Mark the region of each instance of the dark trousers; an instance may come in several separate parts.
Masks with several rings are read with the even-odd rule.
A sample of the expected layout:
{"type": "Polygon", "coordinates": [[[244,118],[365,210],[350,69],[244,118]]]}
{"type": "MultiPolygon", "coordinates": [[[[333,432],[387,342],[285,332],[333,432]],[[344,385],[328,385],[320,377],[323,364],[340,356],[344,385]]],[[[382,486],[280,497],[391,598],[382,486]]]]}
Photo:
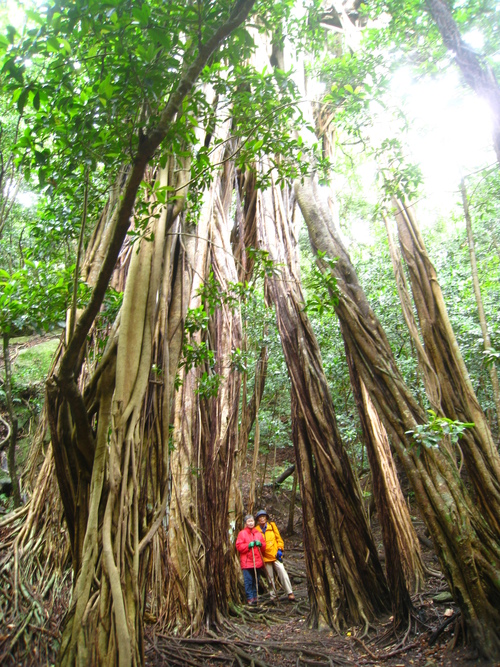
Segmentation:
{"type": "MultiPolygon", "coordinates": [[[[257,587],[258,583],[255,576],[255,571],[252,567],[252,569],[242,569],[244,580],[245,591],[246,597],[248,601],[253,600],[257,598],[257,587]]],[[[257,568],[257,575],[262,574],[261,569],[263,568],[257,568]]]]}

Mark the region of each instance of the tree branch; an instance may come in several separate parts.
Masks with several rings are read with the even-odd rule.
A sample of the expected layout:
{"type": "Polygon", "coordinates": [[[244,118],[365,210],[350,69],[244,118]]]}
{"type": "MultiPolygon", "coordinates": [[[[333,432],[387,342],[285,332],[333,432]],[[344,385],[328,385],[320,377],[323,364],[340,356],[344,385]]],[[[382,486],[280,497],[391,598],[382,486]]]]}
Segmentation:
{"type": "Polygon", "coordinates": [[[72,378],[80,350],[84,344],[86,337],[102,303],[122,245],[129,227],[137,193],[147,165],[156,150],[167,134],[171,122],[181,107],[183,100],[193,87],[199,75],[211,55],[226,37],[247,18],[255,0],[238,0],[227,22],[221,26],[200,50],[198,55],[181,78],[176,89],[171,95],[156,127],[140,142],[135,160],[127,181],[121,203],[118,209],[114,231],[88,306],[82,314],[75,328],[74,334],[62,359],[60,369],[60,378],[63,382],[72,378]]]}

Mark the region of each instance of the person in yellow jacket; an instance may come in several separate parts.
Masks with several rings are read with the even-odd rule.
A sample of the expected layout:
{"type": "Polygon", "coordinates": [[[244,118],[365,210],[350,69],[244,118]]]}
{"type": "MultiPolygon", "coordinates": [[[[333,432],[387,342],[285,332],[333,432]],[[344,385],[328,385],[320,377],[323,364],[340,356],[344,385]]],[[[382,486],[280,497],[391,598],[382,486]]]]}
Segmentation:
{"type": "Polygon", "coordinates": [[[260,510],[255,514],[255,519],[257,523],[256,529],[262,533],[265,539],[265,548],[262,553],[264,564],[268,578],[271,583],[271,597],[275,597],[274,576],[274,572],[276,572],[279,580],[288,597],[289,601],[294,601],[295,599],[289,577],[282,562],[284,546],[283,540],[275,523],[270,521],[266,510],[260,510]]]}

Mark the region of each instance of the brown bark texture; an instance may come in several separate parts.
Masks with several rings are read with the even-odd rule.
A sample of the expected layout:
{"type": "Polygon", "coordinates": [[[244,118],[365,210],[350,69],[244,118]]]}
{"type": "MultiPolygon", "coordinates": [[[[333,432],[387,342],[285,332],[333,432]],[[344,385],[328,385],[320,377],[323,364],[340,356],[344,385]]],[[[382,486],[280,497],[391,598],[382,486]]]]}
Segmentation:
{"type": "Polygon", "coordinates": [[[239,311],[223,299],[215,306],[201,301],[200,289],[210,276],[216,281],[219,296],[230,292],[232,283],[237,282],[237,274],[230,243],[228,219],[230,201],[226,194],[231,182],[231,167],[227,165],[223,179],[217,178],[207,195],[198,227],[199,243],[195,258],[194,279],[191,294],[190,308],[204,307],[209,315],[207,329],[194,333],[188,342],[192,345],[206,344],[214,354],[213,362],[205,361],[201,366],[183,367],[181,374],[182,383],[177,393],[174,426],[174,449],[172,453],[172,496],[169,513],[165,621],[167,627],[195,631],[204,624],[208,627],[217,627],[237,590],[237,572],[233,546],[226,539],[234,525],[229,515],[233,484],[233,468],[238,438],[238,415],[240,376],[231,363],[232,350],[241,347],[241,325],[239,311]],[[215,394],[205,393],[201,383],[218,376],[218,388],[215,394]]]}
{"type": "Polygon", "coordinates": [[[435,269],[431,262],[411,207],[399,200],[393,201],[402,253],[408,269],[412,291],[427,356],[438,379],[440,387],[440,416],[466,423],[474,423],[474,427],[465,431],[459,445],[463,453],[467,470],[485,517],[490,523],[494,532],[500,536],[500,456],[494,442],[488,422],[478,402],[449,319],[435,269]]]}
{"type": "MultiPolygon", "coordinates": [[[[254,277],[254,260],[248,249],[257,247],[256,204],[257,197],[256,186],[256,175],[252,170],[237,171],[237,186],[234,193],[236,200],[234,225],[231,234],[231,240],[238,276],[238,281],[243,284],[250,283],[254,277]]],[[[248,372],[243,373],[240,426],[237,449],[235,455],[232,497],[230,505],[234,514],[234,528],[243,526],[243,501],[241,491],[241,473],[246,461],[248,443],[251,431],[256,420],[266,381],[268,357],[267,348],[264,344],[261,348],[255,367],[253,392],[248,400],[248,372]]],[[[244,353],[248,352],[248,338],[245,332],[242,341],[242,349],[244,353]]],[[[244,320],[242,325],[246,333],[248,321],[244,320]]]]}
{"type": "Polygon", "coordinates": [[[266,299],[275,306],[279,331],[291,382],[292,412],[292,430],[302,498],[305,551],[311,609],[310,621],[313,626],[326,624],[338,629],[349,623],[368,623],[389,606],[388,590],[364,510],[360,490],[342,444],[317,342],[305,310],[296,261],[296,241],[292,219],[293,202],[291,193],[276,186],[258,195],[259,245],[269,252],[279,271],[279,276],[266,278],[266,299]]]}
{"type": "Polygon", "coordinates": [[[373,492],[379,518],[386,560],[386,573],[391,596],[392,611],[396,624],[406,623],[413,608],[410,594],[421,589],[424,573],[419,543],[400,486],[386,431],[361,380],[358,375],[351,355],[346,345],[346,353],[354,398],[357,406],[371,471],[373,492]]]}
{"type": "Polygon", "coordinates": [[[410,294],[399,247],[395,242],[393,236],[393,231],[390,222],[385,215],[384,220],[388,237],[389,249],[398,293],[402,310],[403,316],[407,325],[417,356],[419,370],[423,379],[426,394],[432,408],[438,414],[441,410],[441,389],[439,381],[420,338],[420,335],[413,308],[413,303],[410,294]]]}
{"type": "MultiPolygon", "coordinates": [[[[145,580],[149,577],[147,569],[149,551],[165,510],[166,494],[166,472],[162,410],[157,411],[157,377],[150,377],[153,357],[162,364],[158,369],[165,374],[164,391],[169,392],[169,373],[156,351],[162,344],[165,324],[154,327],[164,301],[170,304],[178,273],[169,269],[179,241],[167,234],[170,222],[168,209],[164,206],[158,218],[152,217],[149,229],[155,239],[150,243],[143,241],[131,252],[123,304],[106,350],[96,370],[88,379],[82,399],[88,414],[96,416],[95,452],[89,489],[79,481],[88,498],[88,515],[84,514],[85,507],[80,508],[78,542],[73,541],[73,561],[76,553],[81,559],[77,570],[73,594],[74,604],[66,620],[59,659],[61,664],[70,664],[81,660],[99,664],[116,660],[121,664],[140,664],[143,660],[142,632],[143,594],[145,580]],[[87,608],[91,599],[95,602],[91,608],[87,608]]],[[[177,184],[187,177],[180,169],[177,184]]],[[[152,200],[151,213],[157,207],[152,200]]],[[[160,182],[167,172],[160,172],[160,182]]],[[[56,470],[59,461],[55,455],[56,470]]]]}
{"type": "MultiPolygon", "coordinates": [[[[421,512],[432,537],[443,572],[478,649],[486,657],[497,660],[500,656],[500,545],[498,537],[484,519],[460,478],[455,461],[445,448],[416,447],[408,432],[425,423],[426,416],[405,384],[397,366],[386,336],[359,283],[353,266],[335,228],[325,197],[312,177],[294,185],[296,194],[308,227],[312,245],[329,257],[337,259],[333,273],[341,295],[336,310],[345,340],[354,361],[357,372],[386,428],[412,486],[421,512]]],[[[318,258],[319,268],[329,269],[318,258]]]]}

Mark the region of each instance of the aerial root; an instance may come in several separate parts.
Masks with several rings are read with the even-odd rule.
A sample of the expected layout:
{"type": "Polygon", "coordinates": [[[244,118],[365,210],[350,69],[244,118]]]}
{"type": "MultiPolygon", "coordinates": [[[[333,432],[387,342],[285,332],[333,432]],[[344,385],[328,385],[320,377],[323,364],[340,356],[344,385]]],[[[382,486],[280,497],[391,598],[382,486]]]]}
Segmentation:
{"type": "Polygon", "coordinates": [[[361,638],[363,638],[367,636],[370,629],[371,625],[367,618],[365,616],[364,621],[364,627],[361,636],[361,638]]]}

